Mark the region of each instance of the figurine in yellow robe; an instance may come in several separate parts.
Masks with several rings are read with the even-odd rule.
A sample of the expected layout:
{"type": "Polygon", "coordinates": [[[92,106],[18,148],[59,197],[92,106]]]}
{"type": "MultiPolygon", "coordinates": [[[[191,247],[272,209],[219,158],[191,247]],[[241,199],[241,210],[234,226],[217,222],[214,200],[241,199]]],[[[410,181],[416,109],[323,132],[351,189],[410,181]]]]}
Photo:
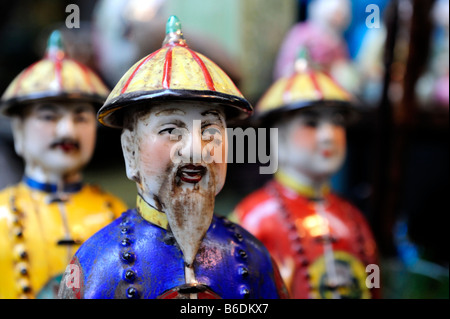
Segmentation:
{"type": "Polygon", "coordinates": [[[81,171],[91,158],[95,147],[96,133],[96,110],[103,102],[109,91],[98,77],[86,66],[68,57],[62,47],[61,34],[55,30],[49,38],[47,50],[44,57],[21,72],[12,82],[1,97],[0,111],[11,119],[15,151],[24,159],[25,167],[24,177],[20,183],[9,187],[0,192],[0,298],[55,298],[61,276],[72,256],[81,243],[118,216],[126,208],[121,200],[95,186],[83,184],[81,171]]]}

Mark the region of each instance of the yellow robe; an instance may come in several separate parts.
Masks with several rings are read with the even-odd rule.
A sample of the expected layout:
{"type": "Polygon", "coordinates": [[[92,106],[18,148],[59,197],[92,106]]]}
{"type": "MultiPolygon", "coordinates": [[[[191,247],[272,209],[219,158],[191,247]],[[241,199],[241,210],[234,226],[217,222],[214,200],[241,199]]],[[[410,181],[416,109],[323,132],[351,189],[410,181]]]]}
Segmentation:
{"type": "Polygon", "coordinates": [[[108,224],[126,210],[126,206],[120,199],[102,191],[97,186],[84,185],[79,192],[66,194],[66,198],[52,200],[52,194],[31,188],[22,182],[17,185],[7,188],[0,192],[0,298],[50,298],[56,295],[60,277],[64,272],[73,255],[81,244],[96,232],[108,224]],[[46,285],[45,294],[42,290],[46,285]]]}

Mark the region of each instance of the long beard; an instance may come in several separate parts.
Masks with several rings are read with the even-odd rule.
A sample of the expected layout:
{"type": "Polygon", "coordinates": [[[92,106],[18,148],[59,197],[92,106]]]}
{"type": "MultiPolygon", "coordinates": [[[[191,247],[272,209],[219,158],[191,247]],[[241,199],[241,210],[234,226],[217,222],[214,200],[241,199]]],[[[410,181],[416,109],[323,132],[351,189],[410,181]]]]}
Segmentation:
{"type": "Polygon", "coordinates": [[[171,231],[181,250],[187,267],[191,268],[203,239],[211,223],[214,211],[215,195],[215,180],[210,169],[200,182],[193,184],[183,183],[177,176],[177,165],[170,172],[166,183],[162,185],[159,198],[165,205],[165,211],[171,231]]]}

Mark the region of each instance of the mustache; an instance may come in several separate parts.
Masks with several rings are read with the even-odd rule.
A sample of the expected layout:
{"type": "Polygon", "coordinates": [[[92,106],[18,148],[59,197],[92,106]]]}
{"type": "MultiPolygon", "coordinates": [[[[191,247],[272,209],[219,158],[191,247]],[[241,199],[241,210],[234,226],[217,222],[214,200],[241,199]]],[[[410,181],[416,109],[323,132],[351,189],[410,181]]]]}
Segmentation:
{"type": "Polygon", "coordinates": [[[51,150],[52,149],[60,147],[66,148],[69,147],[78,150],[80,149],[80,144],[78,140],[71,138],[62,138],[54,140],[50,145],[51,150]]]}

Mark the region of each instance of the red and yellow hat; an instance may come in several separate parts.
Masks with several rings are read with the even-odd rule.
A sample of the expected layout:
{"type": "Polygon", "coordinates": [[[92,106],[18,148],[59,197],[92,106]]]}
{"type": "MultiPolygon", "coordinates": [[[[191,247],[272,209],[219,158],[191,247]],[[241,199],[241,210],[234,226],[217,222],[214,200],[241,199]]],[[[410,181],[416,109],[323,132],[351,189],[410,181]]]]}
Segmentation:
{"type": "Polygon", "coordinates": [[[129,106],[144,102],[154,102],[183,100],[204,101],[224,105],[227,116],[227,120],[235,118],[245,118],[253,112],[253,108],[224,71],[208,58],[190,49],[186,43],[181,28],[181,24],[176,16],[171,16],[168,20],[166,27],[166,36],[161,49],[150,54],[139,61],[128,70],[119,81],[98,113],[98,120],[105,126],[120,128],[122,126],[123,112],[129,106]]]}
{"type": "Polygon", "coordinates": [[[46,52],[44,58],[34,63],[20,73],[9,85],[1,98],[0,109],[5,115],[11,115],[20,113],[22,106],[34,102],[42,100],[79,100],[93,103],[97,107],[101,106],[108,94],[109,90],[102,81],[90,68],[75,60],[68,57],[64,51],[60,32],[56,30],[51,33],[49,38],[46,52]]]}
{"type": "Polygon", "coordinates": [[[295,63],[295,71],[292,75],[281,78],[274,82],[264,94],[256,106],[255,111],[257,118],[263,121],[270,121],[276,118],[280,115],[286,112],[314,107],[333,107],[342,109],[349,119],[354,119],[355,112],[352,106],[356,101],[354,97],[340,86],[331,76],[317,68],[311,67],[306,50],[302,50],[298,58],[295,63]]]}

